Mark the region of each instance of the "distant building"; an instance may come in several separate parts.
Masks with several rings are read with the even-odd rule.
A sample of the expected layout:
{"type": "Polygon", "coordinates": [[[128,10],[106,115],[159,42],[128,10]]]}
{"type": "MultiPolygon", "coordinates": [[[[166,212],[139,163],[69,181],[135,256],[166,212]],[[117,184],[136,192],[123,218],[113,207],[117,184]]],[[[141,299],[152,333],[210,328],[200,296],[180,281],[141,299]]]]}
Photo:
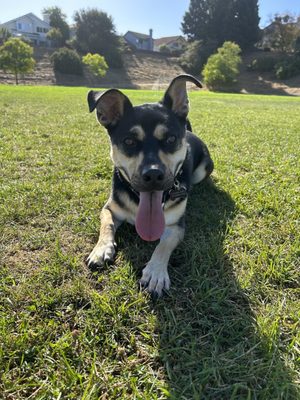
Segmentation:
{"type": "Polygon", "coordinates": [[[46,37],[47,33],[51,28],[49,21],[49,15],[45,14],[44,16],[44,20],[42,20],[32,13],[27,14],[22,16],[1,24],[0,23],[0,28],[6,28],[10,32],[13,37],[23,38],[29,41],[35,46],[50,46],[51,42],[46,37]]]}
{"type": "MultiPolygon", "coordinates": [[[[277,33],[278,29],[278,25],[275,20],[269,24],[269,25],[262,29],[262,37],[260,43],[259,42],[260,47],[267,48],[271,48],[272,46],[272,42],[274,38],[274,35],[277,33]]],[[[300,17],[298,17],[296,22],[289,22],[288,25],[293,26],[294,26],[300,30],[300,17]]]]}
{"type": "Polygon", "coordinates": [[[172,36],[170,37],[163,37],[158,39],[154,39],[154,45],[153,50],[156,51],[160,51],[161,46],[166,46],[170,51],[171,52],[179,52],[183,50],[186,46],[187,42],[183,36],[172,36]]]}
{"type": "Polygon", "coordinates": [[[146,50],[153,51],[153,31],[151,28],[149,31],[149,35],[135,32],[131,31],[128,31],[124,36],[124,38],[128,44],[134,47],[139,50],[146,50]]]}

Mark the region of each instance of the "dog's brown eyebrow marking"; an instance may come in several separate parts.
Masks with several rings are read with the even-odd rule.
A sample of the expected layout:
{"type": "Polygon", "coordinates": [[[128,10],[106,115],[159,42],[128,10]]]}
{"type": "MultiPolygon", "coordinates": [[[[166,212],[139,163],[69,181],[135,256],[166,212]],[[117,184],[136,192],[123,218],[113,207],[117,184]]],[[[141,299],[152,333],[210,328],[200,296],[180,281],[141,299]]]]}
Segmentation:
{"type": "Polygon", "coordinates": [[[153,135],[156,138],[160,140],[164,139],[168,130],[167,126],[163,124],[158,124],[155,128],[153,135]]]}
{"type": "Polygon", "coordinates": [[[130,132],[136,135],[137,139],[142,141],[143,140],[144,140],[146,135],[145,134],[144,130],[143,129],[140,125],[137,125],[133,126],[130,130],[130,132]]]}

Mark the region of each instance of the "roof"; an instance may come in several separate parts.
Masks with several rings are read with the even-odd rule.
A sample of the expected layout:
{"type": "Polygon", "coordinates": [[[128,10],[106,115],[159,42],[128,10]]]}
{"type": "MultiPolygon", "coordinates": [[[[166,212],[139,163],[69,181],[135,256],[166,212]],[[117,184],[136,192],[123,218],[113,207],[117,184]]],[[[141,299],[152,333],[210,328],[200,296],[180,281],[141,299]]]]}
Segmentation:
{"type": "MultiPolygon", "coordinates": [[[[263,32],[268,32],[273,31],[278,28],[278,24],[276,20],[275,20],[261,30],[265,31],[263,32]]],[[[297,21],[288,22],[283,24],[285,26],[296,27],[300,27],[300,17],[298,17],[297,21]]]]}
{"type": "Polygon", "coordinates": [[[127,31],[127,33],[123,36],[125,36],[129,33],[134,35],[138,38],[143,39],[150,39],[150,35],[139,33],[131,31],[127,31]]]}
{"type": "Polygon", "coordinates": [[[171,42],[179,40],[183,40],[185,41],[184,37],[179,35],[180,36],[163,37],[158,39],[154,39],[154,42],[155,46],[167,45],[168,44],[171,42]]]}
{"type": "Polygon", "coordinates": [[[31,13],[28,13],[19,17],[13,19],[8,21],[4,22],[1,24],[0,25],[4,25],[15,21],[23,18],[26,17],[37,19],[39,22],[45,25],[50,26],[47,22],[41,19],[34,14],[30,12],[31,13]]]}

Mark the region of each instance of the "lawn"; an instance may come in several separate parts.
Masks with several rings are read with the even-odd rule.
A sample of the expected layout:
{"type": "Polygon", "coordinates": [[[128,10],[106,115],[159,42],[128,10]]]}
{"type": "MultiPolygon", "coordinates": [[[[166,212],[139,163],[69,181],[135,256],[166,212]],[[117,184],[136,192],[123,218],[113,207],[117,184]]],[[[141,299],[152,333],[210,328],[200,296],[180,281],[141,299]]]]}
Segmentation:
{"type": "MultiPolygon", "coordinates": [[[[91,272],[83,262],[96,242],[99,228],[99,211],[109,195],[112,168],[107,134],[96,123],[95,115],[89,114],[86,102],[87,88],[0,86],[0,332],[0,398],[4,400],[43,399],[72,399],[93,400],[134,399],[225,400],[244,399],[300,399],[300,300],[299,280],[300,236],[299,222],[300,208],[299,176],[300,168],[300,98],[218,94],[192,92],[190,118],[195,131],[208,145],[215,163],[212,179],[194,188],[188,204],[186,237],[173,254],[169,269],[172,287],[169,295],[155,302],[137,287],[143,266],[153,252],[153,245],[142,242],[135,233],[134,227],[125,225],[117,232],[118,254],[114,265],[91,272]]],[[[125,91],[135,104],[159,100],[163,94],[155,91],[125,91]]]]}

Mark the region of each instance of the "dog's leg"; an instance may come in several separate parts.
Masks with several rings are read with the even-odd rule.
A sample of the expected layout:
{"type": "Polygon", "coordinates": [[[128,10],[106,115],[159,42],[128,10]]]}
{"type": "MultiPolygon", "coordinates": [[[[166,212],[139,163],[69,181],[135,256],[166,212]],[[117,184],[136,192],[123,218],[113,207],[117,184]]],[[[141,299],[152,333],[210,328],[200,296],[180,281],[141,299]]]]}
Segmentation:
{"type": "Polygon", "coordinates": [[[114,258],[115,254],[115,235],[117,228],[121,225],[121,221],[116,218],[113,214],[110,208],[110,204],[108,202],[103,208],[100,215],[101,222],[100,233],[98,242],[88,257],[87,262],[89,266],[97,265],[101,266],[106,262],[112,262],[114,258]]]}
{"type": "Polygon", "coordinates": [[[193,173],[192,178],[192,184],[196,184],[201,182],[203,180],[210,175],[213,170],[214,164],[213,166],[213,162],[210,157],[206,157],[197,167],[193,173]]]}
{"type": "Polygon", "coordinates": [[[163,290],[168,290],[170,286],[170,281],[167,269],[170,256],[173,251],[179,243],[184,238],[184,224],[177,225],[167,226],[163,234],[160,239],[160,242],[154,251],[150,260],[143,270],[142,277],[140,281],[141,286],[147,289],[150,293],[160,296],[162,295],[163,290]]]}

